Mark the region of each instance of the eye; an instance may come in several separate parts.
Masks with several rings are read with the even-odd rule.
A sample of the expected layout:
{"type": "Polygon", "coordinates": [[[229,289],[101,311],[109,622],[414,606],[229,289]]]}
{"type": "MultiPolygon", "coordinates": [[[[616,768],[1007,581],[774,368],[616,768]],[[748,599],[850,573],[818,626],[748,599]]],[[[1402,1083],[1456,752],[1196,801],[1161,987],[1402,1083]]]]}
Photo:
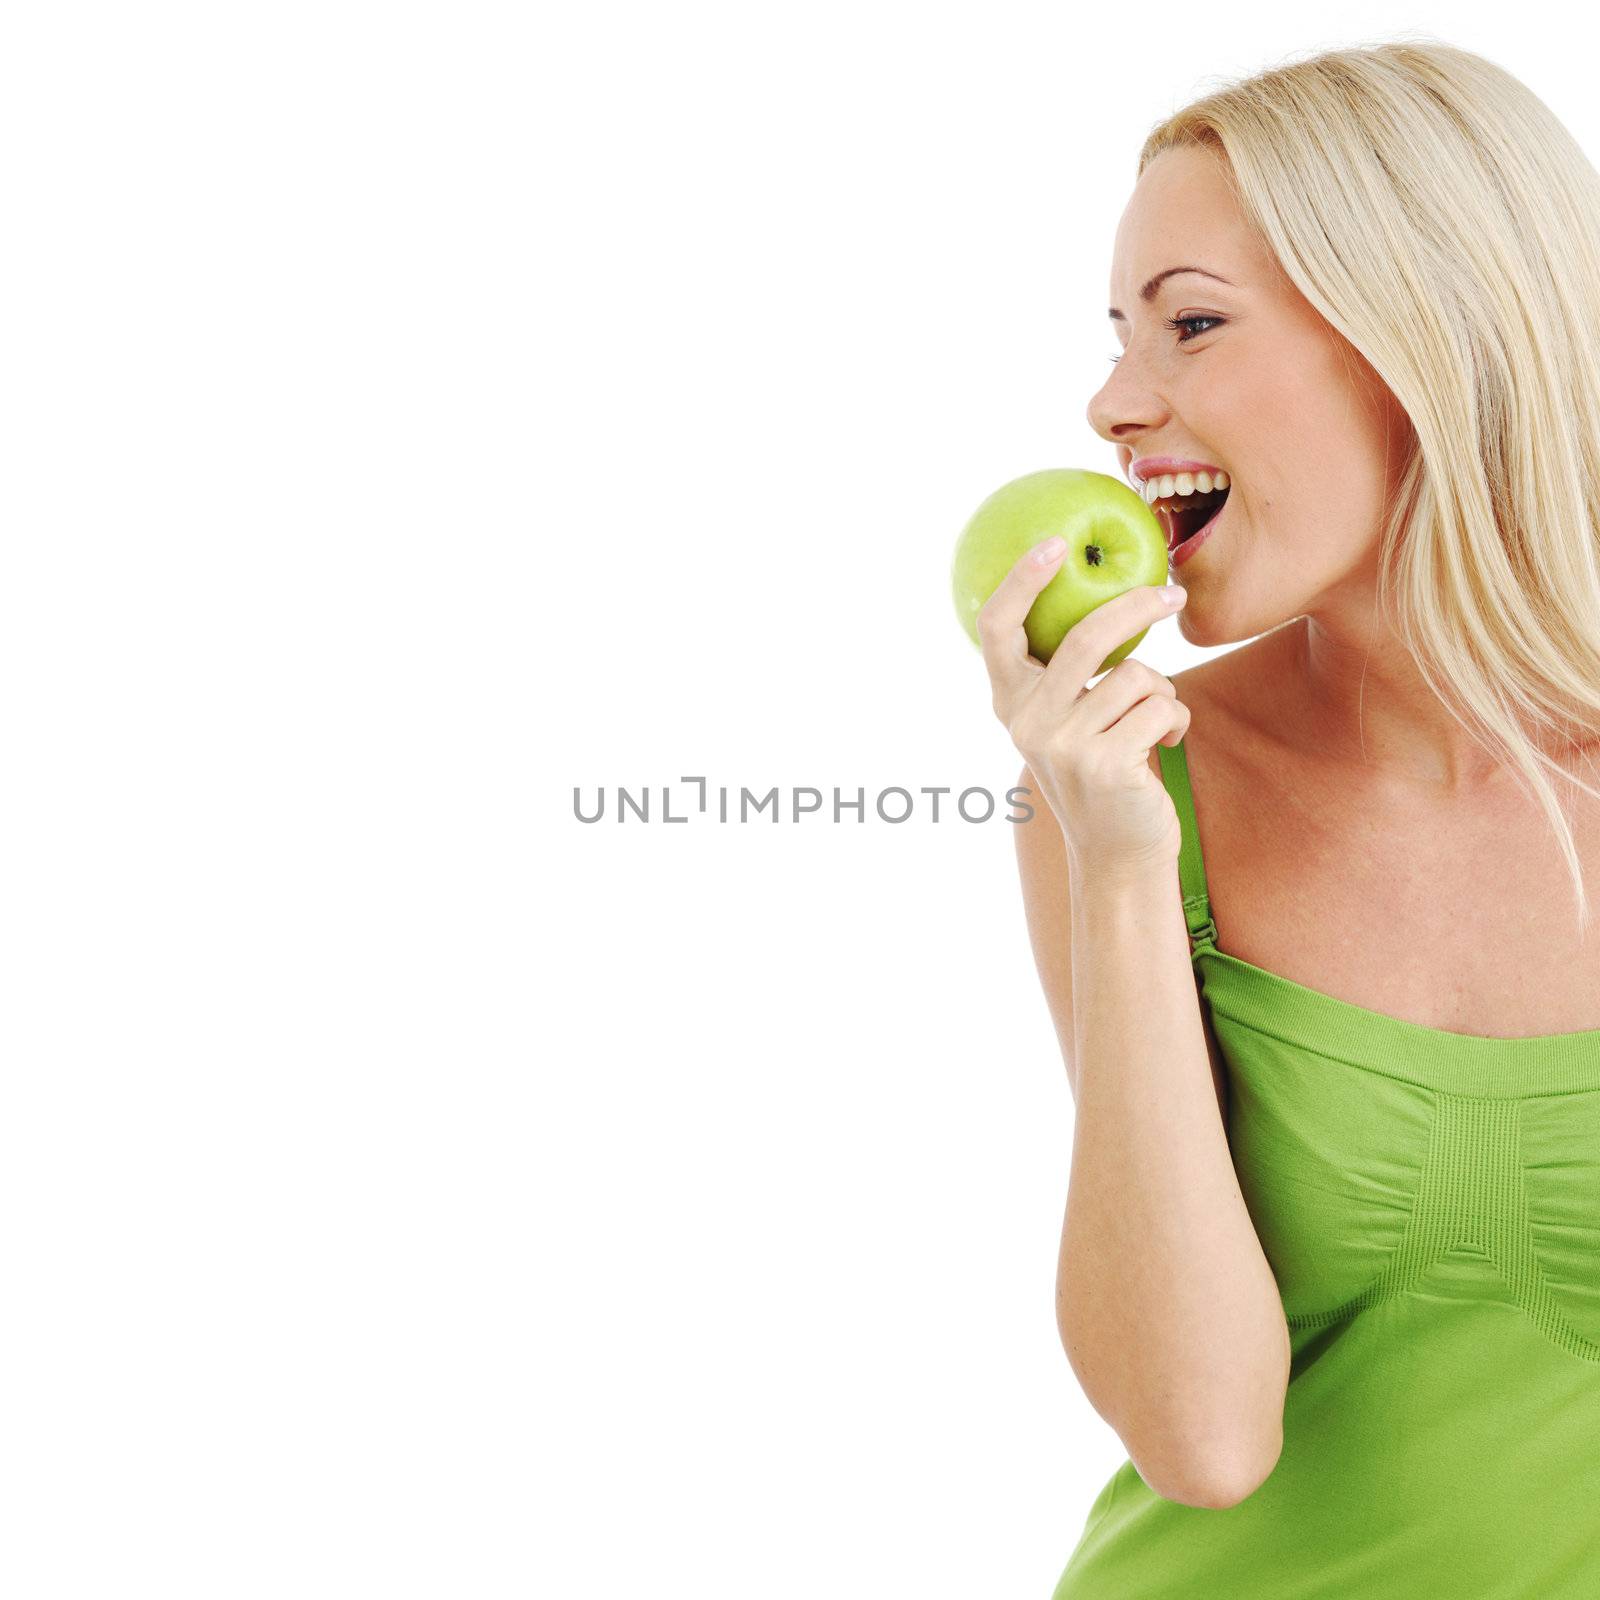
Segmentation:
{"type": "MultiPolygon", "coordinates": [[[[1206,316],[1195,316],[1185,318],[1165,319],[1165,326],[1174,331],[1184,328],[1196,323],[1204,323],[1217,324],[1223,319],[1206,316]]],[[[1179,338],[1178,343],[1184,343],[1199,335],[1194,333],[1190,333],[1179,338]]],[[[1209,331],[1201,328],[1200,332],[1209,331]]]]}
{"type": "MultiPolygon", "coordinates": [[[[1164,319],[1164,325],[1175,332],[1197,323],[1220,324],[1223,319],[1209,316],[1197,316],[1185,318],[1164,319]]],[[[1209,330],[1208,328],[1201,328],[1198,333],[1180,334],[1177,342],[1183,344],[1209,330]]],[[[1121,356],[1114,356],[1109,358],[1113,365],[1120,360],[1121,356]]]]}

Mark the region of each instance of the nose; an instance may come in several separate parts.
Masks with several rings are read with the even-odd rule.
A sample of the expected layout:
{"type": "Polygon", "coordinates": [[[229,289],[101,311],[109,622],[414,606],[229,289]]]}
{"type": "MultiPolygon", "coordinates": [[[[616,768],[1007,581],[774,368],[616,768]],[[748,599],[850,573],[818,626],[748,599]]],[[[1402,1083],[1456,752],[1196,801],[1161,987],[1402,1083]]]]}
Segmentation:
{"type": "Polygon", "coordinates": [[[1125,354],[1096,394],[1091,395],[1086,412],[1088,423],[1100,437],[1117,447],[1117,463],[1126,479],[1139,440],[1157,436],[1167,412],[1162,400],[1134,371],[1130,354],[1125,354]]]}
{"type": "Polygon", "coordinates": [[[1085,415],[1089,424],[1100,437],[1117,446],[1124,476],[1132,457],[1137,439],[1161,427],[1165,409],[1158,396],[1137,375],[1129,347],[1105,383],[1089,400],[1085,415]]]}

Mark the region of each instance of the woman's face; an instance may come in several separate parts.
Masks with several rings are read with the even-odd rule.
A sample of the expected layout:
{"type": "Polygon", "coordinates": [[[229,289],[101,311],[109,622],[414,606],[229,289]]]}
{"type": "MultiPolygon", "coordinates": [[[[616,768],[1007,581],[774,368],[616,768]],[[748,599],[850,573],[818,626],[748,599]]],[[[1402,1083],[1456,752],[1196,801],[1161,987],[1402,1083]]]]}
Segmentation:
{"type": "Polygon", "coordinates": [[[1405,465],[1410,422],[1375,372],[1288,281],[1265,243],[1248,228],[1230,193],[1220,155],[1185,147],[1162,152],[1141,175],[1117,230],[1111,286],[1112,331],[1123,353],[1088,408],[1089,422],[1116,447],[1124,476],[1138,458],[1167,455],[1204,462],[1229,473],[1231,490],[1217,527],[1173,575],[1190,593],[1178,621],[1184,637],[1203,646],[1253,638],[1301,615],[1351,611],[1351,622],[1366,623],[1374,591],[1381,522],[1405,465]],[[1164,279],[1146,302],[1140,288],[1157,275],[1178,266],[1202,268],[1216,277],[1187,272],[1164,279]],[[1170,329],[1166,319],[1211,318],[1170,329]]]}

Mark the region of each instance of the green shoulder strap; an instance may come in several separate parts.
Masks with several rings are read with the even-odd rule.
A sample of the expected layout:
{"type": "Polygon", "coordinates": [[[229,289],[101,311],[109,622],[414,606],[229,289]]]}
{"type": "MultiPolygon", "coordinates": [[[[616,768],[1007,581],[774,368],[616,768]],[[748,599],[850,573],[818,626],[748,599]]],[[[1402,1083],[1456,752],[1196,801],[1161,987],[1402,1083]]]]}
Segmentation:
{"type": "Polygon", "coordinates": [[[1164,782],[1178,815],[1182,836],[1179,861],[1180,888],[1193,957],[1203,949],[1215,949],[1216,928],[1211,916],[1203,861],[1184,744],[1181,740],[1176,746],[1156,745],[1164,782]]]}

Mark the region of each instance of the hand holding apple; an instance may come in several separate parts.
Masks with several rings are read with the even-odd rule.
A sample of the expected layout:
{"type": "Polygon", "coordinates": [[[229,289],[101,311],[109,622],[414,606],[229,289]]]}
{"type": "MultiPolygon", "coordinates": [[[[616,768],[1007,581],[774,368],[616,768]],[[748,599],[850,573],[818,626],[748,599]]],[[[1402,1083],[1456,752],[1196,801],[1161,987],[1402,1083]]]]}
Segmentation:
{"type": "Polygon", "coordinates": [[[1049,805],[1072,859],[1074,876],[1104,878],[1170,868],[1180,854],[1181,830],[1171,798],[1148,762],[1155,743],[1178,744],[1187,730],[1191,716],[1169,679],[1126,653],[1159,617],[1173,614],[1186,597],[1182,591],[1140,584],[1103,602],[1069,628],[1044,666],[1030,652],[1023,627],[1071,549],[1048,538],[1023,554],[979,609],[975,626],[991,680],[994,708],[1027,763],[1025,782],[1034,784],[1049,805]],[[1114,663],[1090,689],[1085,685],[1107,660],[1114,663]]]}

